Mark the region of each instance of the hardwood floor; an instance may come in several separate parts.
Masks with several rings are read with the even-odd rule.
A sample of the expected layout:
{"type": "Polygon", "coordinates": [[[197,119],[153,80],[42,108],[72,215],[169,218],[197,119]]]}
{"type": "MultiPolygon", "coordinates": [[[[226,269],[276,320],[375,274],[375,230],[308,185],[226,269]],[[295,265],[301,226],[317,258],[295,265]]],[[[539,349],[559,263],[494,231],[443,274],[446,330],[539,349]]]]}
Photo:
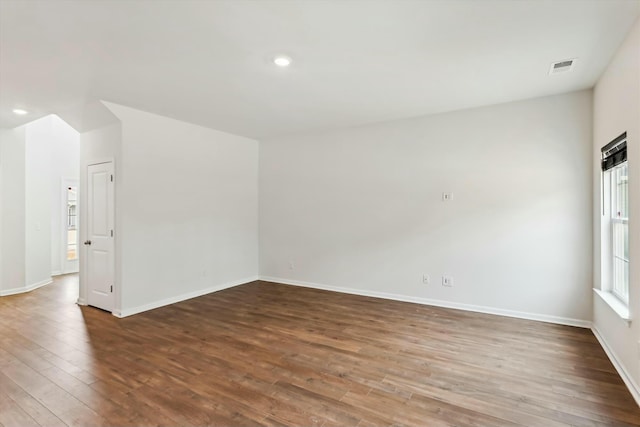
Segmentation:
{"type": "Polygon", "coordinates": [[[339,426],[415,425],[420,426],[640,426],[640,411],[590,330],[267,283],[255,282],[120,320],[98,309],[76,306],[77,277],[72,274],[31,293],[0,298],[0,426],[116,425],[339,426]]]}

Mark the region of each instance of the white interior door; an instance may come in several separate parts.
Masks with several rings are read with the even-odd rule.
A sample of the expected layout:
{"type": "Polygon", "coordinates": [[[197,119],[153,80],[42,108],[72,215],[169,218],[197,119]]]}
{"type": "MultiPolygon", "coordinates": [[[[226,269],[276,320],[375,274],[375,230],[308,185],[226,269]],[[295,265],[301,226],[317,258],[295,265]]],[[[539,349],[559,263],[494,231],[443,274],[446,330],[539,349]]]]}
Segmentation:
{"type": "Polygon", "coordinates": [[[85,245],[87,258],[87,282],[88,304],[108,311],[114,311],[114,295],[113,290],[115,273],[114,258],[114,197],[113,162],[88,165],[87,194],[87,229],[85,245]]]}

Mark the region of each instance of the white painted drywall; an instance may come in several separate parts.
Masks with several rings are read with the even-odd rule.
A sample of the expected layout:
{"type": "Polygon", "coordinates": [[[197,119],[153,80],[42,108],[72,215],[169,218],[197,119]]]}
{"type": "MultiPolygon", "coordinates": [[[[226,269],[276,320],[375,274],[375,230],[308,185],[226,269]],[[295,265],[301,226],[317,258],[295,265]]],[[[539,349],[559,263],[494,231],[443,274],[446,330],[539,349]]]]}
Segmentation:
{"type": "Polygon", "coordinates": [[[115,220],[120,239],[122,306],[121,314],[131,313],[164,301],[175,301],[186,295],[194,295],[232,283],[237,284],[256,279],[258,274],[257,215],[258,187],[257,182],[258,160],[258,142],[253,140],[109,103],[104,103],[122,122],[122,160],[116,172],[117,211],[121,216],[115,220]]]}
{"type": "Polygon", "coordinates": [[[591,90],[562,95],[326,133],[301,135],[260,141],[260,275],[283,281],[349,289],[356,292],[385,294],[407,299],[425,299],[519,313],[531,313],[554,320],[582,323],[591,319],[592,247],[591,90]],[[454,287],[441,286],[441,275],[454,276],[454,287]],[[442,202],[442,192],[454,192],[453,201],[442,202]],[[431,285],[423,284],[423,273],[431,275],[431,285]]]}
{"type": "Polygon", "coordinates": [[[28,291],[51,280],[51,274],[56,268],[55,262],[57,253],[59,263],[61,254],[60,241],[61,234],[60,225],[62,208],[60,194],[61,176],[78,175],[78,133],[56,116],[47,116],[16,129],[3,130],[0,154],[2,191],[0,210],[2,238],[2,276],[1,287],[7,294],[28,291]],[[58,226],[54,231],[54,222],[58,226]]]}
{"type": "Polygon", "coordinates": [[[638,21],[598,82],[594,90],[594,140],[593,144],[594,214],[594,287],[600,289],[602,280],[601,273],[601,247],[600,182],[601,178],[598,161],[601,147],[623,132],[627,132],[629,171],[630,215],[629,222],[630,244],[630,301],[629,310],[632,322],[629,324],[621,319],[600,296],[594,296],[593,319],[594,327],[628,376],[634,382],[635,396],[640,401],[640,21],[638,21]]]}
{"type": "Polygon", "coordinates": [[[75,271],[64,271],[65,264],[64,260],[65,252],[63,248],[64,236],[64,227],[66,223],[66,208],[63,198],[63,179],[79,180],[80,154],[80,134],[57,116],[50,116],[50,152],[51,230],[51,270],[52,274],[70,273],[75,271]]]}
{"type": "Polygon", "coordinates": [[[0,291],[6,291],[13,292],[24,287],[25,283],[25,150],[25,126],[16,128],[0,130],[0,184],[1,188],[0,207],[0,230],[2,237],[0,241],[1,252],[0,263],[0,291]]]}
{"type": "Polygon", "coordinates": [[[26,125],[25,164],[25,286],[28,288],[51,281],[51,160],[51,116],[47,116],[26,125]]]}
{"type": "Polygon", "coordinates": [[[2,154],[3,150],[2,148],[3,142],[5,138],[5,133],[10,130],[0,128],[0,292],[2,292],[3,286],[3,241],[3,215],[4,217],[3,208],[3,169],[2,154]]]}

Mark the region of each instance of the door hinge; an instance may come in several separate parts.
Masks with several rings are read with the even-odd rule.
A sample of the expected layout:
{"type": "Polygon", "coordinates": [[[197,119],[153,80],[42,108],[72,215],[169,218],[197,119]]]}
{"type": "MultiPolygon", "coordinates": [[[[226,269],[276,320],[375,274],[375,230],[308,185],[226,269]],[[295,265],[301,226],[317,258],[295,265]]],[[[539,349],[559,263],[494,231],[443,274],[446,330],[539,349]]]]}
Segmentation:
{"type": "Polygon", "coordinates": [[[113,292],[113,285],[111,285],[110,288],[110,292],[113,292]]]}
{"type": "Polygon", "coordinates": [[[110,181],[113,182],[114,178],[113,180],[113,175],[110,175],[110,181]]]}
{"type": "Polygon", "coordinates": [[[112,238],[114,235],[114,231],[112,230],[110,232],[112,238]]]}

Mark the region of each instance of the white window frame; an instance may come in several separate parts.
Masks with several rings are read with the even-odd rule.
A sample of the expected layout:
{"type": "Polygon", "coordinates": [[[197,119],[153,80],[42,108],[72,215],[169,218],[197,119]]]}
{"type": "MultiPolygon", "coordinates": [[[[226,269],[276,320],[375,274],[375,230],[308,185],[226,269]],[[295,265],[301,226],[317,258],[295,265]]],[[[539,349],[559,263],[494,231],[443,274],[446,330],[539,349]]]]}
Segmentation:
{"type": "MultiPolygon", "coordinates": [[[[628,162],[625,162],[607,171],[609,178],[609,193],[610,191],[609,204],[610,236],[609,246],[611,265],[611,282],[610,292],[617,298],[627,306],[629,302],[629,259],[625,258],[616,253],[616,227],[621,224],[626,225],[627,240],[629,238],[628,217],[617,217],[619,199],[617,188],[618,182],[615,174],[623,167],[627,167],[627,175],[628,173],[628,162]],[[626,265],[621,273],[616,267],[620,261],[626,265]],[[620,284],[620,280],[625,281],[620,284]]],[[[628,188],[627,188],[627,205],[629,197],[628,188]]]]}

